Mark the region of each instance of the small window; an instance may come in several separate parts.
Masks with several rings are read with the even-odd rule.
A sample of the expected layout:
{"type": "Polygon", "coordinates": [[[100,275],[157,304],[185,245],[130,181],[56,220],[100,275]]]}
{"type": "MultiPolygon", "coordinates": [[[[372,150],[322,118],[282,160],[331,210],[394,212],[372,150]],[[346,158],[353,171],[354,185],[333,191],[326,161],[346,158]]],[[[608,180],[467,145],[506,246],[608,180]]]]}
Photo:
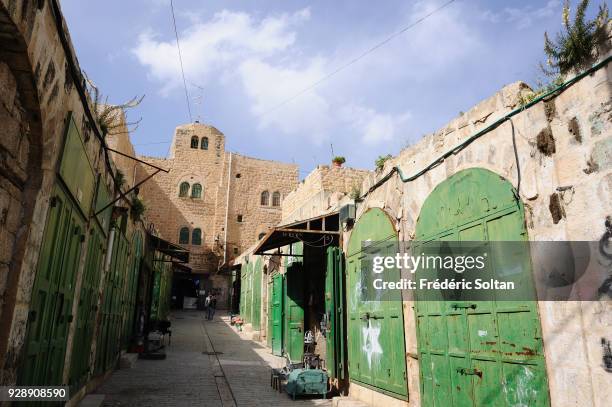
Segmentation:
{"type": "Polygon", "coordinates": [[[191,139],[191,148],[196,149],[197,149],[199,144],[199,140],[197,136],[193,136],[191,139]]]}
{"type": "Polygon", "coordinates": [[[239,222],[239,223],[243,222],[243,215],[237,215],[237,222],[239,222]]]}
{"type": "Polygon", "coordinates": [[[260,200],[260,205],[264,206],[268,206],[269,204],[269,193],[268,191],[264,191],[261,193],[260,200]]]}
{"type": "Polygon", "coordinates": [[[179,193],[179,197],[184,197],[188,196],[190,186],[188,182],[183,182],[180,184],[179,193]]]}
{"type": "Polygon", "coordinates": [[[241,178],[241,173],[238,173],[234,176],[237,178],[241,178]]]}
{"type": "Polygon", "coordinates": [[[197,228],[192,231],[192,245],[201,245],[202,237],[202,233],[200,228],[197,228]]]}
{"type": "Polygon", "coordinates": [[[203,137],[201,140],[201,149],[204,150],[208,150],[208,144],[209,142],[207,137],[203,137]]]}
{"type": "Polygon", "coordinates": [[[277,191],[273,193],[272,198],[272,206],[280,206],[281,196],[279,192],[277,191]]]}
{"type": "Polygon", "coordinates": [[[240,250],[236,247],[234,247],[233,251],[234,255],[237,255],[239,251],[240,250]]]}
{"type": "Polygon", "coordinates": [[[184,227],[180,229],[179,238],[179,244],[189,244],[189,229],[186,227],[184,227]]]}
{"type": "Polygon", "coordinates": [[[267,233],[263,233],[263,232],[258,235],[258,240],[261,240],[266,234],[267,233]]]}
{"type": "Polygon", "coordinates": [[[193,185],[191,191],[191,198],[201,198],[202,196],[202,188],[201,184],[197,183],[193,185]]]}

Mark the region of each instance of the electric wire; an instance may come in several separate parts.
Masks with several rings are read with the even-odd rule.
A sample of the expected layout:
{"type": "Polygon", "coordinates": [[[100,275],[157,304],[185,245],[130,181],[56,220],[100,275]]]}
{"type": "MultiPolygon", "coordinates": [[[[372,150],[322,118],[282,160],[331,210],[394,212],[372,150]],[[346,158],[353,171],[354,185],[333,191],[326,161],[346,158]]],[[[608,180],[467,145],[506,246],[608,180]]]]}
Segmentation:
{"type": "Polygon", "coordinates": [[[400,179],[403,183],[412,182],[426,173],[444,162],[449,156],[458,154],[460,152],[473,142],[488,133],[500,126],[505,122],[510,120],[514,116],[532,107],[542,101],[546,101],[551,97],[558,95],[584,77],[598,70],[606,65],[612,60],[612,56],[609,56],[582,73],[577,75],[561,84],[553,89],[537,97],[530,102],[511,111],[488,126],[472,135],[458,145],[444,153],[424,168],[410,176],[406,177],[399,166],[392,167],[389,172],[373,185],[362,195],[358,198],[359,202],[385,183],[396,173],[398,174],[400,179]]]}
{"type": "Polygon", "coordinates": [[[448,6],[456,0],[449,0],[449,1],[413,22],[409,25],[392,34],[352,59],[322,77],[308,86],[299,91],[295,94],[284,100],[277,105],[266,111],[258,115],[258,117],[263,117],[275,111],[306,93],[357,62],[369,54],[375,51],[388,43],[392,40],[418,25],[427,19],[448,6]]]}
{"type": "Polygon", "coordinates": [[[187,82],[185,76],[183,64],[182,55],[180,47],[179,38],[177,29],[174,9],[173,4],[173,0],[170,0],[170,4],[174,30],[178,52],[181,71],[184,88],[189,120],[190,123],[193,123],[191,110],[190,105],[190,101],[187,86],[187,82]]]}

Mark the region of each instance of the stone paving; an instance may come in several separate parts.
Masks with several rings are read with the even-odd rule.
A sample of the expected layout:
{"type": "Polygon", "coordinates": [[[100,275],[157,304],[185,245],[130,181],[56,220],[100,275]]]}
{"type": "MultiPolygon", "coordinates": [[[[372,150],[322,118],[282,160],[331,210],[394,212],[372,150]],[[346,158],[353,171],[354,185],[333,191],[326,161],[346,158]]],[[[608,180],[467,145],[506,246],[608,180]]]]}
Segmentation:
{"type": "Polygon", "coordinates": [[[103,406],[255,406],[331,406],[331,401],[318,398],[293,400],[285,393],[274,391],[270,386],[270,368],[282,366],[283,359],[272,355],[264,346],[247,339],[247,334],[240,334],[229,325],[229,316],[216,316],[214,321],[204,321],[204,312],[192,311],[175,312],[172,317],[172,344],[166,347],[166,360],[137,360],[132,368],[117,370],[94,394],[104,395],[103,406]]]}

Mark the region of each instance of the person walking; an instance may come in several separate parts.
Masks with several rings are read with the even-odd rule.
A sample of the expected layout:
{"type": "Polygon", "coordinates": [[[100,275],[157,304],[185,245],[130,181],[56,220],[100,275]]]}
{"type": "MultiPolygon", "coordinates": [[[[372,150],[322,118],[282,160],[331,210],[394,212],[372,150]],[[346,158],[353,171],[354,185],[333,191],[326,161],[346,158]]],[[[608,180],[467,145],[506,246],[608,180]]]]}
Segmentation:
{"type": "Polygon", "coordinates": [[[208,305],[207,306],[207,319],[209,320],[213,320],[215,311],[216,309],[216,305],[217,301],[215,296],[211,293],[207,298],[208,305]]]}

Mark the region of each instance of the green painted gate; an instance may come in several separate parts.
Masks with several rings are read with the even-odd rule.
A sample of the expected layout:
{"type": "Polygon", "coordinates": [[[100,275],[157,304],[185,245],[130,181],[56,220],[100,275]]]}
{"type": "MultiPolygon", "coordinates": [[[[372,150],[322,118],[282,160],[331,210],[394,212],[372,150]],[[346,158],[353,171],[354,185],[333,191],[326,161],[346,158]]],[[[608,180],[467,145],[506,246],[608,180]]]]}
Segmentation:
{"type": "Polygon", "coordinates": [[[90,236],[88,242],[87,254],[83,278],[80,293],[75,333],[73,343],[71,364],[70,383],[73,392],[79,389],[85,384],[90,368],[89,360],[93,336],[93,329],[97,311],[98,293],[100,279],[104,258],[106,238],[97,224],[90,229],[90,236]]]}
{"type": "Polygon", "coordinates": [[[344,366],[344,291],[343,255],[340,247],[329,247],[327,250],[327,261],[325,285],[325,318],[327,325],[327,329],[325,333],[326,341],[326,366],[332,378],[344,379],[344,366]]]}
{"type": "Polygon", "coordinates": [[[253,263],[249,262],[246,267],[245,280],[245,294],[244,315],[245,323],[252,323],[252,288],[253,281],[252,277],[253,271],[253,263]]]}
{"type": "Polygon", "coordinates": [[[271,338],[271,343],[272,353],[279,356],[282,355],[283,349],[283,331],[284,323],[283,319],[284,313],[284,279],[282,274],[278,273],[272,277],[272,287],[271,300],[272,304],[271,317],[271,331],[268,333],[271,338]]]}
{"type": "Polygon", "coordinates": [[[104,288],[101,307],[101,320],[96,343],[96,372],[101,373],[107,370],[113,366],[120,352],[121,345],[123,314],[122,305],[124,282],[128,261],[129,244],[121,229],[117,226],[113,226],[114,232],[114,238],[111,256],[110,267],[104,279],[104,288]]]}
{"type": "Polygon", "coordinates": [[[25,361],[20,370],[18,384],[23,385],[61,385],[68,328],[73,318],[71,314],[76,276],[84,234],[84,221],[76,206],[61,186],[56,185],[53,191],[43,239],[33,291],[28,321],[28,329],[25,350],[25,361]]]}
{"type": "MultiPolygon", "coordinates": [[[[460,297],[458,301],[416,301],[416,310],[422,401],[422,406],[546,406],[550,405],[537,304],[535,301],[480,301],[462,302],[460,297]]],[[[424,203],[417,224],[416,233],[418,242],[437,240],[466,241],[516,241],[527,240],[523,204],[516,199],[516,193],[511,184],[492,172],[482,169],[469,169],[457,173],[436,187],[424,203]]],[[[501,275],[505,267],[506,253],[489,253],[495,275],[501,275]]],[[[533,286],[529,259],[525,259],[522,282],[533,294],[533,286]]]]}
{"type": "Polygon", "coordinates": [[[285,345],[283,350],[289,357],[292,362],[301,362],[303,357],[304,343],[304,305],[303,300],[304,296],[303,271],[302,263],[294,263],[289,266],[285,275],[285,322],[286,326],[285,331],[285,345]]]}
{"type": "Polygon", "coordinates": [[[130,255],[130,263],[127,271],[124,302],[123,301],[124,318],[123,337],[122,346],[126,348],[135,330],[135,318],[137,310],[136,301],[140,271],[142,261],[143,243],[142,234],[136,230],[133,234],[130,255]]]}
{"type": "Polygon", "coordinates": [[[266,338],[266,343],[268,347],[272,348],[272,343],[273,321],[273,290],[274,286],[273,283],[273,279],[269,279],[267,286],[267,315],[266,338]]]}
{"type": "MultiPolygon", "coordinates": [[[[368,253],[383,252],[393,253],[397,247],[397,233],[388,215],[381,209],[371,208],[360,217],[353,228],[348,245],[347,268],[347,296],[348,316],[347,323],[349,379],[394,397],[403,399],[407,398],[406,362],[402,303],[401,298],[389,299],[382,301],[362,301],[362,295],[366,283],[365,276],[369,275],[369,267],[362,249],[362,243],[369,242],[368,253]]],[[[393,279],[392,273],[387,274],[390,281],[396,281],[401,276],[397,269],[397,278],[393,279]]]]}
{"type": "Polygon", "coordinates": [[[257,255],[257,259],[255,263],[251,275],[252,273],[252,324],[253,330],[257,331],[261,329],[261,318],[262,288],[263,264],[261,257],[257,255]]]}

